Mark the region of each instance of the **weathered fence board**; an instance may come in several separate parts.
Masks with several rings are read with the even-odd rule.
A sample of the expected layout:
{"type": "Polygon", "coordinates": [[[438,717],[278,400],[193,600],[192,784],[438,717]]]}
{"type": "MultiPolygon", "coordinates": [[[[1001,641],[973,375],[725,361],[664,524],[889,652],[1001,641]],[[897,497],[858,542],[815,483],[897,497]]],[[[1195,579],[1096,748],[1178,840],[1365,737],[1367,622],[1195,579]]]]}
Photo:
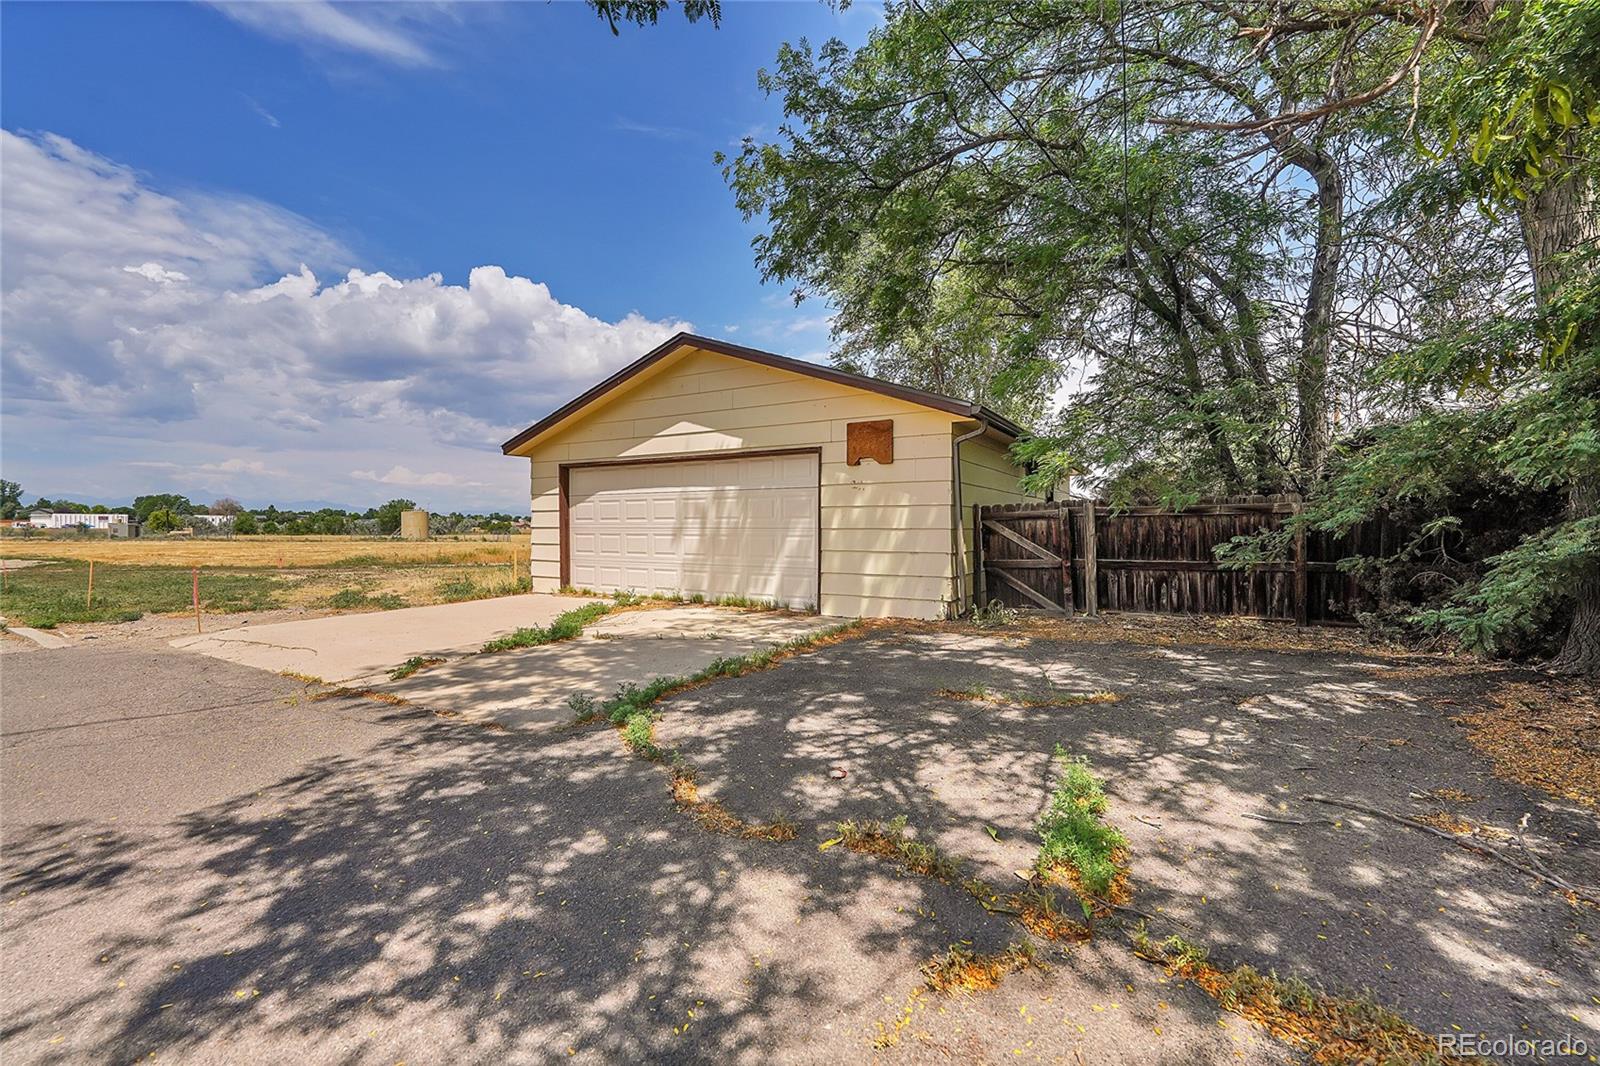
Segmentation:
{"type": "Polygon", "coordinates": [[[1117,509],[1101,501],[1012,504],[974,508],[978,535],[978,601],[1072,613],[1076,610],[1237,615],[1293,621],[1300,625],[1349,623],[1363,603],[1356,579],[1339,568],[1339,559],[1379,549],[1390,533],[1378,522],[1341,537],[1299,530],[1292,539],[1289,559],[1237,569],[1223,567],[1214,556],[1216,547],[1235,538],[1278,528],[1301,506],[1295,497],[1251,497],[1234,500],[1209,500],[1178,510],[1149,505],[1117,509]]]}

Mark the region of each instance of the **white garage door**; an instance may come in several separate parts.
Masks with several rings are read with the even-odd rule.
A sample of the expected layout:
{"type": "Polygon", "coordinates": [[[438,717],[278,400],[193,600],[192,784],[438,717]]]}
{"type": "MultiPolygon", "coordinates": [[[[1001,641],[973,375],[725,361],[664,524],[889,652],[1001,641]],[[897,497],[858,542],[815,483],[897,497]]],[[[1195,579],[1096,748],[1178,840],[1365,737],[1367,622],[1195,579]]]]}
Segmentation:
{"type": "Polygon", "coordinates": [[[581,468],[570,471],[569,487],[570,583],[603,592],[622,590],[708,596],[746,596],[799,607],[818,603],[818,458],[814,453],[750,458],[581,468]]]}

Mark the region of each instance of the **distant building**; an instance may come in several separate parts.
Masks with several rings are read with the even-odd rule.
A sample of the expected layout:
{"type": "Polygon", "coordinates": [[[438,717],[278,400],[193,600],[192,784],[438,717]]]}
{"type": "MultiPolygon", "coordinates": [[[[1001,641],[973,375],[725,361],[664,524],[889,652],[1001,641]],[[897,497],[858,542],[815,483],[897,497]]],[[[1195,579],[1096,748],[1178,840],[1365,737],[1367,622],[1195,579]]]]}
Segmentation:
{"type": "Polygon", "coordinates": [[[220,528],[232,522],[235,516],[229,515],[198,513],[181,516],[185,522],[204,524],[214,528],[220,528]]]}
{"type": "Polygon", "coordinates": [[[81,526],[96,530],[107,530],[114,524],[128,524],[131,515],[124,513],[91,513],[55,512],[36,510],[29,513],[27,525],[37,529],[73,529],[81,526]]]}

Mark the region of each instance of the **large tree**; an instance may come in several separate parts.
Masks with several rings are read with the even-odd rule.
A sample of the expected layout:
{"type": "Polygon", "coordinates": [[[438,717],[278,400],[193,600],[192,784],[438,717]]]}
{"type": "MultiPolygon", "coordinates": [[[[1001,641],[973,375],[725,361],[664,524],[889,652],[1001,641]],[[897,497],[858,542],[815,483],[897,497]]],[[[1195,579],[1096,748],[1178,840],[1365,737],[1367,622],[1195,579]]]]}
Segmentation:
{"type": "Polygon", "coordinates": [[[1571,615],[1551,669],[1568,674],[1600,675],[1600,206],[1600,4],[1590,0],[1482,0],[1476,3],[1437,3],[1407,10],[1314,5],[1323,18],[1264,22],[1261,34],[1355,33],[1370,25],[1409,21],[1419,41],[1413,58],[1389,83],[1413,82],[1408,129],[1429,130],[1442,145],[1437,165],[1413,183],[1435,207],[1476,203],[1483,213],[1515,219],[1532,281],[1524,299],[1442,327],[1426,343],[1398,351],[1384,370],[1389,378],[1432,399],[1345,465],[1318,508],[1322,525],[1335,531],[1385,503],[1433,498],[1440,522],[1460,522],[1448,505],[1449,473],[1467,467],[1478,480],[1487,473],[1530,491],[1559,490],[1566,494],[1566,514],[1491,560],[1489,570],[1428,616],[1431,621],[1489,650],[1571,615]],[[1446,45],[1425,49],[1427,27],[1440,27],[1446,45]]]}
{"type": "MultiPolygon", "coordinates": [[[[1076,452],[1078,464],[1180,493],[1308,487],[1323,470],[1333,432],[1366,409],[1343,395],[1360,379],[1362,346],[1338,343],[1364,309],[1341,300],[1349,275],[1374,268],[1370,250],[1395,238],[1360,229],[1351,214],[1393,176],[1369,159],[1363,116],[1337,108],[1359,86],[1406,62],[1415,45],[1412,26],[1379,26],[1353,49],[1330,49],[1316,36],[1286,36],[1269,48],[1241,34],[1236,10],[1209,4],[1129,6],[1048,2],[908,3],[891,6],[884,26],[856,53],[839,44],[786,47],[761,83],[782,97],[789,120],[775,144],[748,143],[725,171],[742,210],[767,222],[755,250],[764,273],[835,304],[840,348],[852,362],[872,363],[865,354],[948,349],[947,337],[987,336],[978,358],[1019,371],[1007,376],[952,373],[943,358],[895,356],[883,365],[942,377],[1023,410],[1070,369],[1087,376],[1087,389],[1060,424],[1057,445],[1076,452]],[[1324,116],[1314,127],[1294,120],[1314,112],[1324,116]]],[[[1483,267],[1462,249],[1484,240],[1486,226],[1416,233],[1429,274],[1483,267]]],[[[1400,314],[1393,304],[1365,310],[1367,326],[1400,314]]]]}
{"type": "Polygon", "coordinates": [[[1576,614],[1559,669],[1600,668],[1600,587],[1596,587],[1595,346],[1593,131],[1599,4],[1545,1],[1356,5],[1345,0],[1148,5],[1001,0],[893,4],[865,48],[787,46],[761,83],[782,98],[789,119],[774,144],[749,143],[724,169],[741,209],[766,224],[754,247],[764,274],[833,304],[841,360],[1031,413],[1063,377],[1073,382],[1057,422],[1025,448],[1047,475],[1076,467],[1099,475],[1114,496],[1298,488],[1326,500],[1315,519],[1333,529],[1399,503],[1428,499],[1435,529],[1453,520],[1450,472],[1492,476],[1535,492],[1559,487],[1570,495],[1568,518],[1514,546],[1429,620],[1485,645],[1499,634],[1576,614]]]}

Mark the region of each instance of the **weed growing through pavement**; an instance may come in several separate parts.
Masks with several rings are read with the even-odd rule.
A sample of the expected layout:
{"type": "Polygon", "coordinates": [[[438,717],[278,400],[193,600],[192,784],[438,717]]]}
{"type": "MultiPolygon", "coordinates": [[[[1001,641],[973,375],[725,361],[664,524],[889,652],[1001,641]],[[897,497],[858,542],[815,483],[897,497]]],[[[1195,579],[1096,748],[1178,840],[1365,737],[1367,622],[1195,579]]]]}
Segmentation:
{"type": "MultiPolygon", "coordinates": [[[[916,840],[907,835],[908,818],[902,814],[887,822],[875,820],[847,820],[837,824],[838,835],[831,843],[841,844],[850,850],[893,860],[911,872],[945,881],[952,881],[959,875],[961,864],[959,860],[943,852],[934,845],[916,840]]],[[[823,847],[832,846],[828,841],[823,847]]]]}
{"type": "Polygon", "coordinates": [[[1041,846],[1037,864],[1040,872],[1048,875],[1065,867],[1071,879],[1089,895],[1113,902],[1123,902],[1117,897],[1126,893],[1125,878],[1121,874],[1119,858],[1126,853],[1127,841],[1123,834],[1103,820],[1108,805],[1102,785],[1089,770],[1084,760],[1071,758],[1059,743],[1052,758],[1062,766],[1062,774],[1047,809],[1038,822],[1041,846]]]}
{"type": "Polygon", "coordinates": [[[1042,966],[1030,941],[1024,940],[999,953],[979,954],[961,945],[952,945],[946,954],[935,958],[924,964],[922,971],[927,988],[943,994],[984,992],[996,988],[1007,975],[1021,971],[1032,965],[1042,966]]]}
{"type": "Polygon", "coordinates": [[[1078,941],[1091,939],[1092,931],[1088,926],[1069,917],[1060,910],[1058,896],[1047,887],[1033,886],[1023,892],[1006,899],[1017,910],[1017,920],[1032,934],[1053,941],[1078,941]]]}
{"type": "Polygon", "coordinates": [[[1262,973],[1245,964],[1224,971],[1210,962],[1207,949],[1176,935],[1155,943],[1142,923],[1132,933],[1132,948],[1139,957],[1164,965],[1169,974],[1189,979],[1226,1009],[1262,1026],[1274,1035],[1309,1051],[1312,1063],[1375,1066],[1395,1062],[1420,1063],[1458,1063],[1466,1060],[1440,1054],[1436,1037],[1422,1032],[1368,997],[1336,997],[1313,988],[1303,980],[1262,973]]]}
{"type": "Polygon", "coordinates": [[[445,662],[443,658],[435,657],[413,656],[407,660],[389,674],[391,680],[401,680],[411,676],[421,670],[445,662]]]}
{"type": "Polygon", "coordinates": [[[519,628],[511,633],[483,644],[482,652],[489,653],[536,646],[575,638],[581,634],[584,628],[611,611],[612,605],[602,602],[584,605],[564,612],[551,621],[548,626],[519,628]]]}
{"type": "Polygon", "coordinates": [[[767,823],[748,823],[729,812],[719,801],[700,798],[698,791],[697,772],[674,752],[671,770],[671,788],[673,799],[678,808],[691,815],[704,830],[722,835],[771,841],[788,841],[796,838],[797,830],[793,822],[783,818],[767,823]]]}
{"type": "MultiPolygon", "coordinates": [[[[619,590],[610,594],[613,601],[620,606],[630,606],[649,602],[660,603],[674,603],[698,606],[704,605],[746,609],[769,610],[785,610],[784,606],[772,600],[760,599],[740,595],[708,596],[702,593],[687,594],[664,592],[642,594],[629,590],[619,590]]],[[[563,586],[557,591],[567,595],[600,596],[605,594],[586,587],[572,586],[563,586]]],[[[815,613],[815,605],[808,605],[804,610],[809,613],[815,613]]]]}
{"type": "Polygon", "coordinates": [[[1118,702],[1121,698],[1117,693],[1105,690],[1086,692],[1052,690],[1045,692],[1010,692],[992,689],[980,684],[963,688],[944,688],[937,690],[936,694],[946,698],[975,702],[1030,707],[1060,707],[1118,702]]]}

